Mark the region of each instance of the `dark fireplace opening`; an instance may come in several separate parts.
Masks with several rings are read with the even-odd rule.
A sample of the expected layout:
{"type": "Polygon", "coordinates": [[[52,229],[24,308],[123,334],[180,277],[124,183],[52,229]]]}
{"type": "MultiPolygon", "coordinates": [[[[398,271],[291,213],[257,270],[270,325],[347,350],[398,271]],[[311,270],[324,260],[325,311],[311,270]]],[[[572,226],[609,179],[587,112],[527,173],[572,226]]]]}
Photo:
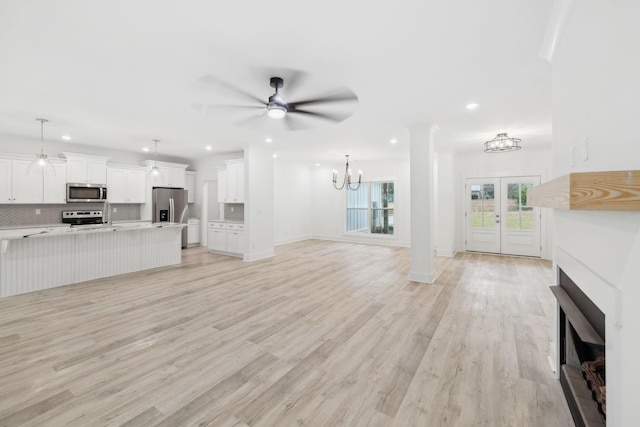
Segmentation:
{"type": "Polygon", "coordinates": [[[560,268],[558,286],[550,287],[560,306],[559,326],[560,380],[575,423],[578,427],[606,425],[605,319],[605,315],[560,268]]]}

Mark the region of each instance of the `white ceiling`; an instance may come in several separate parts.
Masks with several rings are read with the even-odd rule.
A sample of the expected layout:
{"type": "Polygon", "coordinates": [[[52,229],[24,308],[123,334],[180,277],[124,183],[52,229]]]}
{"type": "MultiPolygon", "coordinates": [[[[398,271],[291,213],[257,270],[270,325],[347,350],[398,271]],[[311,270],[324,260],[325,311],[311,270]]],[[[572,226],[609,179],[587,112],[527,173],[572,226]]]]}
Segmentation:
{"type": "Polygon", "coordinates": [[[159,153],[192,160],[217,153],[236,151],[249,144],[263,144],[266,136],[274,138],[270,146],[281,157],[303,156],[311,162],[341,159],[347,153],[360,160],[407,156],[409,143],[406,125],[422,121],[438,124],[437,149],[482,150],[482,143],[501,131],[522,139],[524,148],[551,142],[551,64],[537,58],[553,0],[350,0],[296,1],[130,0],[93,1],[79,0],[10,0],[0,2],[0,134],[40,139],[40,127],[34,118],[43,117],[52,121],[45,128],[45,140],[58,140],[63,133],[71,134],[72,142],[138,152],[155,138],[160,139],[159,153]],[[282,90],[289,101],[315,96],[331,88],[345,86],[357,94],[359,101],[351,118],[337,124],[316,120],[312,129],[291,132],[267,118],[253,127],[236,126],[251,110],[217,110],[205,115],[191,105],[234,102],[218,92],[193,85],[202,76],[214,76],[265,99],[274,92],[268,83],[269,76],[285,74],[298,69],[310,75],[292,94],[282,90]],[[481,104],[474,112],[464,109],[469,102],[481,104]],[[388,141],[394,137],[400,141],[393,146],[388,141]]]}

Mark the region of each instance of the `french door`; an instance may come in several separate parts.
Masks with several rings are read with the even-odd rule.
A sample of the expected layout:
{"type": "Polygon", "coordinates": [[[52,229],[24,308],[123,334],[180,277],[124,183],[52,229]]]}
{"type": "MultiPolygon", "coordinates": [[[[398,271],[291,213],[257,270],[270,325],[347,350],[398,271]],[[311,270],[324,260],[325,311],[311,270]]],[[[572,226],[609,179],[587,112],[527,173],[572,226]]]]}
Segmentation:
{"type": "Polygon", "coordinates": [[[465,183],[466,205],[465,215],[466,225],[465,245],[467,251],[474,251],[515,255],[532,256],[541,256],[540,231],[540,209],[527,205],[527,194],[529,189],[540,183],[540,176],[515,176],[513,177],[487,178],[468,178],[465,183]]]}

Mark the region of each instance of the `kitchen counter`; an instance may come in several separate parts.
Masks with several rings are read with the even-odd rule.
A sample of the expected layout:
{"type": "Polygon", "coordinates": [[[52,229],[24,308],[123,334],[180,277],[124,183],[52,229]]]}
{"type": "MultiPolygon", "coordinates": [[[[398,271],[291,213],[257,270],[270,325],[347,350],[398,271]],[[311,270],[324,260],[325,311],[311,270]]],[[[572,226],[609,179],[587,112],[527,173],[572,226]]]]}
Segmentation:
{"type": "Polygon", "coordinates": [[[116,231],[124,231],[170,227],[182,227],[186,224],[178,223],[152,223],[148,221],[125,221],[127,222],[114,223],[110,226],[103,224],[72,226],[66,225],[25,228],[20,228],[0,230],[0,240],[8,240],[37,237],[48,237],[58,235],[65,233],[81,234],[86,233],[100,233],[116,231]]]}
{"type": "Polygon", "coordinates": [[[141,221],[125,221],[108,226],[102,225],[68,227],[60,226],[0,230],[0,297],[7,296],[122,274],[181,263],[181,245],[182,228],[187,224],[177,223],[153,223],[141,221]]]}

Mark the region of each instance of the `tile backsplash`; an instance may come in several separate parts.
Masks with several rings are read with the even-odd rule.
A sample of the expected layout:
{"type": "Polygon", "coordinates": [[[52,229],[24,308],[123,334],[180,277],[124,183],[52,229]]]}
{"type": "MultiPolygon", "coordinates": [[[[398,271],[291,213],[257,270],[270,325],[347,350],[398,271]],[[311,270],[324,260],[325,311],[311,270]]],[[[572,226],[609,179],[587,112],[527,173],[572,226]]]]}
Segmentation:
{"type": "MultiPolygon", "coordinates": [[[[26,205],[10,204],[0,205],[0,227],[31,226],[39,225],[60,224],[63,210],[81,210],[94,209],[101,210],[103,205],[100,203],[70,203],[68,204],[50,204],[42,205],[32,204],[26,205]],[[40,209],[40,214],[36,214],[36,209],[40,209]]],[[[140,204],[112,204],[112,207],[118,210],[112,214],[112,221],[140,220],[140,204]]]]}
{"type": "Polygon", "coordinates": [[[244,204],[224,204],[224,219],[234,221],[244,221],[244,204]]]}

